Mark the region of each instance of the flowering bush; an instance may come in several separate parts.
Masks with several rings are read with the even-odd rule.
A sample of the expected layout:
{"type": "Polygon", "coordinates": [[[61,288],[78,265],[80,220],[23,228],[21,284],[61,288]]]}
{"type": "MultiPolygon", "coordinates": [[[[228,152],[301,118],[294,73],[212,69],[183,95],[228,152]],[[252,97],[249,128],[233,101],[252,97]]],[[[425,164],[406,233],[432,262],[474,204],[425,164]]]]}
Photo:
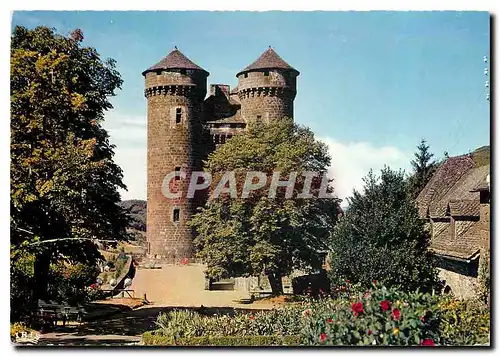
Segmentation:
{"type": "Polygon", "coordinates": [[[430,346],[439,342],[439,325],[438,296],[413,292],[409,293],[400,292],[394,289],[387,289],[374,284],[372,290],[366,293],[361,293],[353,300],[338,300],[334,303],[327,301],[313,306],[310,315],[304,316],[308,321],[302,331],[303,342],[308,345],[402,345],[406,346],[415,345],[430,346]]]}
{"type": "Polygon", "coordinates": [[[477,301],[466,301],[454,300],[450,298],[446,298],[438,305],[442,311],[442,322],[440,325],[440,330],[442,338],[442,342],[449,345],[454,345],[458,346],[469,345],[485,344],[489,343],[490,333],[490,312],[486,306],[477,301]]]}

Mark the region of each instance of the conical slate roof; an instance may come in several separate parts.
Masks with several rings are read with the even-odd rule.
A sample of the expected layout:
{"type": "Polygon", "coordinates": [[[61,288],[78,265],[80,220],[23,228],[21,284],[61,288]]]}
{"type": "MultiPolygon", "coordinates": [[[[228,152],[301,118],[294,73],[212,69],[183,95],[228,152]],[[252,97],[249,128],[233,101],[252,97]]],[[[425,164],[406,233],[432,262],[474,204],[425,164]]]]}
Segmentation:
{"type": "Polygon", "coordinates": [[[186,69],[203,71],[208,75],[209,73],[205,70],[193,62],[175,47],[173,51],[171,52],[164,58],[159,62],[146,70],[142,74],[144,75],[149,72],[157,70],[166,69],[186,69]]]}
{"type": "Polygon", "coordinates": [[[258,59],[248,66],[239,72],[236,76],[240,75],[241,73],[258,70],[267,69],[284,69],[294,71],[298,76],[299,72],[282,59],[270,46],[258,59]]]}

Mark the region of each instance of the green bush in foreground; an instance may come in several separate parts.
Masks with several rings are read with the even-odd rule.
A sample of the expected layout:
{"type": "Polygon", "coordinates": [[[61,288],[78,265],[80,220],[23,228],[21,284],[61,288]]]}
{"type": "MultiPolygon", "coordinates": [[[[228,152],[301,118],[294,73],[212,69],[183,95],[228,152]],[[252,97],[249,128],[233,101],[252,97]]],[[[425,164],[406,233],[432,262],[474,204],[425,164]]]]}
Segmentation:
{"type": "Polygon", "coordinates": [[[248,336],[206,336],[188,337],[176,339],[164,335],[160,332],[147,332],[143,334],[142,339],[143,343],[147,346],[229,346],[227,347],[236,346],[300,346],[300,336],[296,335],[282,337],[277,335],[269,336],[258,335],[248,336]]]}
{"type": "Polygon", "coordinates": [[[159,315],[156,323],[159,329],[142,335],[145,345],[225,346],[257,346],[280,345],[329,346],[432,346],[436,345],[457,346],[483,345],[489,343],[489,309],[473,301],[459,301],[443,295],[414,292],[404,292],[397,289],[380,286],[374,282],[370,290],[355,295],[349,290],[349,296],[337,299],[324,298],[286,306],[282,308],[252,313],[238,312],[234,316],[222,315],[213,315],[209,316],[190,310],[175,310],[159,315]]]}
{"type": "Polygon", "coordinates": [[[360,346],[377,345],[398,345],[402,346],[421,345],[433,345],[439,342],[439,314],[438,306],[439,296],[415,292],[407,293],[374,285],[371,291],[359,295],[355,298],[325,305],[312,306],[305,314],[307,325],[303,330],[303,342],[308,345],[356,345],[360,346]]]}
{"type": "Polygon", "coordinates": [[[442,321],[440,327],[441,341],[445,344],[458,346],[467,345],[488,344],[490,337],[490,313],[488,308],[484,305],[476,301],[468,301],[454,300],[450,298],[443,300],[440,304],[440,309],[442,312],[442,321]]]}

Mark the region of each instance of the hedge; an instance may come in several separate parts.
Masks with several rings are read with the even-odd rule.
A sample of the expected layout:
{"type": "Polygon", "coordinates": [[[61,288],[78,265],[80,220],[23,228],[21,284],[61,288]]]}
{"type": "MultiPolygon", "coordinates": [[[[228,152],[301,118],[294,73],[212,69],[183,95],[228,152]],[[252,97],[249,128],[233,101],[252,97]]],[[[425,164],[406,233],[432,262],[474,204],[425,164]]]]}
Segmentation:
{"type": "Polygon", "coordinates": [[[142,336],[142,341],[144,345],[149,346],[230,346],[252,346],[256,347],[263,346],[300,346],[300,336],[296,335],[289,335],[281,337],[276,335],[270,336],[257,335],[253,336],[221,336],[217,337],[213,336],[209,337],[204,336],[198,337],[190,337],[180,338],[174,341],[173,338],[163,335],[154,331],[144,332],[142,336]]]}

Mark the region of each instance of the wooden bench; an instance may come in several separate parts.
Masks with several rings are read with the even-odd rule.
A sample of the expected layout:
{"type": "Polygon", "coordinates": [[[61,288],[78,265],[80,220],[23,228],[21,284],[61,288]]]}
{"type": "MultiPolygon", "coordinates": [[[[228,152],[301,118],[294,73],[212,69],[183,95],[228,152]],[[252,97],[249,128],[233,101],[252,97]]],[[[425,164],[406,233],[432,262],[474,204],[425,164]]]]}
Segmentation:
{"type": "Polygon", "coordinates": [[[57,326],[58,321],[62,321],[64,327],[68,321],[78,321],[81,325],[82,318],[86,313],[82,307],[72,307],[67,305],[63,305],[51,302],[47,303],[39,300],[35,315],[38,319],[51,324],[57,326]]]}

